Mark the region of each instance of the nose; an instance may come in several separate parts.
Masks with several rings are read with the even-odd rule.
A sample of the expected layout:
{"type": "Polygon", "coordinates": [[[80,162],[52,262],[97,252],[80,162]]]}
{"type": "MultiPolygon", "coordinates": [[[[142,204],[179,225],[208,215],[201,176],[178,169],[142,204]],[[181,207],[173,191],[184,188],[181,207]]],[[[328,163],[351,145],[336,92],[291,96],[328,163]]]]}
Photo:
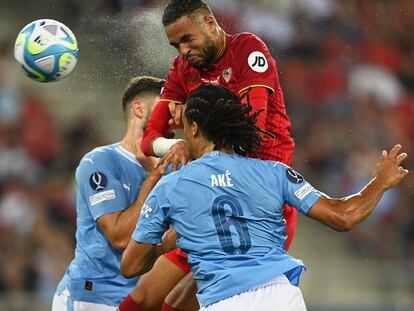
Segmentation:
{"type": "Polygon", "coordinates": [[[178,50],[181,55],[186,56],[189,52],[191,49],[187,46],[189,45],[181,43],[179,46],[178,50]]]}

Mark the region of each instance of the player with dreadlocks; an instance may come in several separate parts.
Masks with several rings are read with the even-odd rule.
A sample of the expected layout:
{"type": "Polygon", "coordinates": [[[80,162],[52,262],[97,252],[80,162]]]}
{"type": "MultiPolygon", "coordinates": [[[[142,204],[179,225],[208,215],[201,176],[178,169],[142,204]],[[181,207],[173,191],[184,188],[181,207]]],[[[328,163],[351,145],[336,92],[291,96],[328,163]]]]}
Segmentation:
{"type": "MultiPolygon", "coordinates": [[[[178,51],[179,55],[175,58],[160,99],[150,117],[145,131],[141,146],[144,154],[162,157],[161,163],[165,168],[171,163],[174,170],[179,163],[186,164],[190,158],[187,141],[165,138],[171,127],[180,127],[182,114],[188,95],[202,84],[223,85],[239,96],[247,94],[241,102],[246,105],[249,97],[253,112],[264,111],[255,119],[258,127],[273,134],[274,138],[265,138],[261,147],[257,152],[257,157],[261,159],[279,161],[288,165],[292,164],[295,143],[290,135],[290,121],[287,115],[275,61],[265,44],[260,38],[250,33],[228,34],[220,27],[208,5],[203,0],[171,0],[165,8],[162,20],[169,43],[178,51]]],[[[162,284],[162,288],[157,287],[149,305],[153,305],[169,292],[190,270],[185,253],[179,249],[162,256],[149,274],[141,279],[141,283],[147,281],[154,284],[162,284]]],[[[295,209],[286,205],[283,210],[286,222],[285,249],[289,248],[294,236],[297,214],[295,209]]],[[[172,292],[167,299],[166,310],[174,310],[169,306],[183,306],[179,303],[175,303],[176,299],[180,300],[184,290],[176,287],[176,291],[172,292]]],[[[148,305],[138,289],[133,297],[138,304],[148,305]]],[[[189,311],[195,308],[182,308],[189,311]]]]}
{"type": "Polygon", "coordinates": [[[263,160],[245,157],[245,155],[259,149],[262,140],[261,131],[255,123],[257,114],[249,115],[249,108],[241,104],[239,98],[231,92],[220,86],[201,86],[189,96],[183,116],[184,132],[191,156],[194,160],[177,172],[164,177],[148,196],[136,228],[121,260],[121,272],[126,277],[133,277],[149,270],[153,264],[157,245],[171,224],[178,234],[177,246],[186,252],[198,290],[197,295],[202,311],[267,311],[272,310],[295,311],[307,311],[298,283],[304,268],[303,262],[287,254],[284,247],[285,222],[282,211],[285,201],[302,213],[338,231],[348,231],[368,217],[386,190],[398,184],[409,173],[400,164],[408,155],[400,152],[401,146],[396,144],[389,153],[384,150],[377,166],[374,178],[357,194],[338,199],[328,197],[313,188],[300,174],[281,162],[263,160]]]}

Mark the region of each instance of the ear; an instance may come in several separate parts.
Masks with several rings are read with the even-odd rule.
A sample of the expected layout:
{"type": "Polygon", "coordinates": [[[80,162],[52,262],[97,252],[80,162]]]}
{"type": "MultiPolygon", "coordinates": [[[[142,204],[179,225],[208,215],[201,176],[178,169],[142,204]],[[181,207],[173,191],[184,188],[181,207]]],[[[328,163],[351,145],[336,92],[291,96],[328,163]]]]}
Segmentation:
{"type": "Polygon", "coordinates": [[[192,122],[191,126],[191,130],[193,137],[195,137],[199,136],[200,132],[198,124],[196,122],[192,122]]]}
{"type": "Polygon", "coordinates": [[[145,107],[144,103],[141,102],[137,100],[134,100],[131,105],[132,113],[134,116],[141,119],[145,117],[145,107]]]}
{"type": "Polygon", "coordinates": [[[210,32],[216,32],[217,28],[217,24],[215,19],[213,15],[208,15],[204,17],[204,21],[205,25],[210,32]]]}

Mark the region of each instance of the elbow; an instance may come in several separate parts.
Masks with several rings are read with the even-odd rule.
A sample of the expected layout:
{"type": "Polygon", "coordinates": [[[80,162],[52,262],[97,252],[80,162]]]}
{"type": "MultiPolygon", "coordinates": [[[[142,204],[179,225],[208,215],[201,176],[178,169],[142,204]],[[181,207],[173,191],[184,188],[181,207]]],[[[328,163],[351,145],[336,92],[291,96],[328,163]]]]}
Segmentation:
{"type": "Polygon", "coordinates": [[[138,275],[138,274],[127,266],[126,266],[122,264],[121,265],[121,273],[125,278],[129,279],[134,277],[138,275]]]}
{"type": "Polygon", "coordinates": [[[136,263],[132,263],[127,260],[123,255],[121,262],[121,273],[125,278],[129,279],[137,276],[142,274],[141,272],[143,269],[144,268],[140,265],[136,263]]]}
{"type": "Polygon", "coordinates": [[[128,245],[130,238],[118,238],[120,239],[115,239],[111,241],[110,241],[113,248],[115,248],[117,251],[122,252],[125,250],[128,245]]]}
{"type": "Polygon", "coordinates": [[[349,215],[338,215],[334,226],[333,229],[339,232],[347,232],[351,230],[355,227],[356,224],[349,215]]]}
{"type": "Polygon", "coordinates": [[[126,278],[131,278],[136,277],[136,276],[145,274],[149,270],[146,262],[145,257],[130,252],[128,247],[124,252],[121,259],[121,267],[120,265],[121,274],[126,278]]]}

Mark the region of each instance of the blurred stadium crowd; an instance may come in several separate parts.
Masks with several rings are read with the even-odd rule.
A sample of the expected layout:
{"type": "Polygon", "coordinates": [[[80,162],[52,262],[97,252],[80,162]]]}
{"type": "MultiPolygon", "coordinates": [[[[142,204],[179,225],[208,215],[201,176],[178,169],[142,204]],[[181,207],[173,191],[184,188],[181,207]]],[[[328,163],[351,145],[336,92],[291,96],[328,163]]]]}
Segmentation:
{"type": "MultiPolygon", "coordinates": [[[[259,35],[267,44],[277,61],[287,109],[292,121],[292,132],[297,145],[294,166],[320,189],[337,196],[355,191],[370,178],[380,151],[400,142],[409,156],[407,168],[414,166],[414,0],[377,1],[353,0],[347,1],[319,0],[247,1],[236,0],[208,1],[224,29],[229,33],[248,31],[259,35]]],[[[63,128],[57,123],[49,110],[48,98],[33,94],[30,89],[8,78],[9,67],[16,66],[12,57],[12,42],[3,42],[0,49],[0,293],[31,291],[48,303],[73,254],[75,225],[74,171],[83,153],[96,146],[109,142],[104,133],[95,131],[95,124],[87,118],[73,121],[71,126],[63,128]]],[[[390,260],[396,263],[414,261],[414,173],[401,186],[387,193],[369,221],[347,235],[349,249],[366,257],[390,260]]],[[[151,12],[160,15],[159,7],[164,1],[95,1],[71,1],[72,13],[80,19],[87,14],[105,18],[123,18],[151,12]]],[[[156,69],[166,74],[171,58],[159,63],[168,67],[156,69]]],[[[125,81],[133,74],[140,74],[139,68],[131,68],[125,81]]]]}

